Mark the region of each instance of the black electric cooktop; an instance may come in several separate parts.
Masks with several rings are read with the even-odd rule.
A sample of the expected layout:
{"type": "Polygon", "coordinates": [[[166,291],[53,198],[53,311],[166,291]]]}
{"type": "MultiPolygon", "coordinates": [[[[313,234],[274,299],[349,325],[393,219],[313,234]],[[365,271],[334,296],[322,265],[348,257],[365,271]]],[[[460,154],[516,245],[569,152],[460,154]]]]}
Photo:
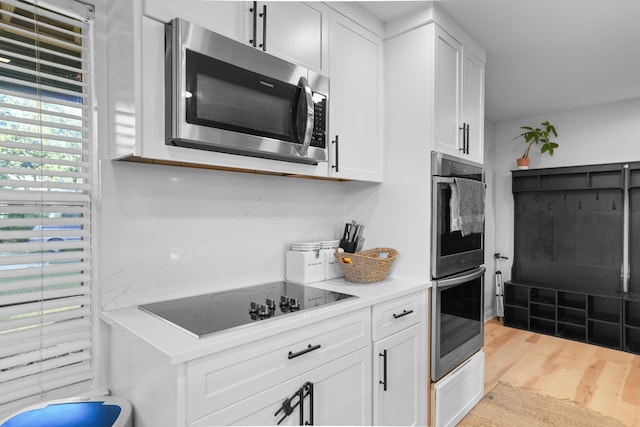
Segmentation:
{"type": "Polygon", "coordinates": [[[165,301],[142,305],[138,307],[200,338],[227,329],[255,322],[269,319],[300,311],[328,305],[340,301],[356,297],[352,295],[286,282],[275,282],[261,285],[165,301]]]}

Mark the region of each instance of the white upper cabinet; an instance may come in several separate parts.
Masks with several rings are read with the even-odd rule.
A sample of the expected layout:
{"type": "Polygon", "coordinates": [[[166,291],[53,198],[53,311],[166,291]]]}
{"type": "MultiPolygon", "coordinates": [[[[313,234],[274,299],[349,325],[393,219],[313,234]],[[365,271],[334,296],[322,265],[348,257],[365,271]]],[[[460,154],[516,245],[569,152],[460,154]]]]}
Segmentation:
{"type": "Polygon", "coordinates": [[[107,39],[109,106],[109,158],[172,164],[345,180],[382,181],[382,38],[359,23],[348,18],[350,13],[338,13],[326,4],[318,2],[247,2],[187,0],[180,2],[161,0],[109,0],[107,8],[107,39]],[[329,161],[311,165],[167,145],[165,131],[166,101],[165,24],[176,18],[181,18],[250,46],[255,43],[255,48],[330,78],[326,140],[329,161]]]}
{"type": "Polygon", "coordinates": [[[328,24],[329,9],[324,3],[280,2],[221,1],[184,0],[179,2],[162,0],[144,0],[143,13],[147,16],[163,22],[168,22],[172,19],[178,17],[231,38],[251,45],[281,58],[298,63],[323,74],[328,73],[328,24]]]}
{"type": "Polygon", "coordinates": [[[434,149],[451,155],[460,156],[463,150],[462,143],[463,132],[461,118],[461,82],[462,60],[462,45],[438,26],[434,26],[435,30],[435,121],[435,140],[434,149]]]}
{"type": "Polygon", "coordinates": [[[332,13],[330,31],[330,96],[329,100],[330,174],[334,178],[381,182],[383,161],[382,104],[383,43],[381,38],[349,19],[338,13],[332,13]]]}
{"type": "Polygon", "coordinates": [[[464,46],[440,27],[434,24],[435,36],[434,62],[435,68],[435,133],[434,150],[467,159],[483,164],[484,104],[484,77],[485,63],[468,48],[464,46]]]}
{"type": "Polygon", "coordinates": [[[274,55],[290,61],[299,63],[304,66],[323,74],[328,74],[328,63],[329,19],[329,8],[321,3],[281,2],[256,2],[256,21],[255,34],[253,28],[253,2],[250,2],[250,23],[248,27],[248,39],[251,43],[255,40],[256,46],[274,55]]]}
{"type": "Polygon", "coordinates": [[[478,163],[483,163],[484,159],[484,103],[485,63],[476,55],[469,48],[463,47],[462,107],[462,121],[467,125],[467,158],[478,163]]]}
{"type": "Polygon", "coordinates": [[[213,1],[191,0],[172,1],[160,0],[143,0],[143,14],[162,22],[168,22],[175,18],[181,18],[236,40],[243,40],[247,31],[246,27],[248,8],[248,3],[240,1],[213,1]]]}

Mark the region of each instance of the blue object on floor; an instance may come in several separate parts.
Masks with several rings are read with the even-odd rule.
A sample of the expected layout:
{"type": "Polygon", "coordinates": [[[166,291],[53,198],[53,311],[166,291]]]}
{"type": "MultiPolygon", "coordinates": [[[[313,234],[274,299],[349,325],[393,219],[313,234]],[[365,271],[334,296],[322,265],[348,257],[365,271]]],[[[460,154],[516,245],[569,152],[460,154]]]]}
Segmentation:
{"type": "Polygon", "coordinates": [[[64,400],[48,402],[28,408],[6,420],[0,427],[109,427],[130,425],[131,408],[129,403],[121,399],[115,399],[111,397],[84,399],[80,398],[64,401],[64,400]]]}

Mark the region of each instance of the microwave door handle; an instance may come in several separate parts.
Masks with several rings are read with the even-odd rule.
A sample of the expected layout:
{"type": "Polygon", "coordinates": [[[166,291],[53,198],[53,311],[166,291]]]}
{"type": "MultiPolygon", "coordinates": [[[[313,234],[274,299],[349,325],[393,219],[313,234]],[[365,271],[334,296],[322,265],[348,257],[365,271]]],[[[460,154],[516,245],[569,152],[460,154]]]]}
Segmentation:
{"type": "Polygon", "coordinates": [[[306,156],[311,140],[313,130],[314,114],[313,95],[309,83],[305,77],[301,77],[298,84],[302,89],[300,99],[301,102],[298,103],[298,109],[304,109],[300,112],[305,112],[304,116],[306,116],[306,124],[304,130],[300,136],[302,145],[299,151],[298,151],[301,156],[306,156]]]}
{"type": "Polygon", "coordinates": [[[474,269],[467,273],[460,275],[444,279],[435,280],[435,284],[436,288],[440,289],[444,289],[452,287],[475,279],[481,277],[484,273],[486,269],[485,267],[479,267],[474,269]]]}

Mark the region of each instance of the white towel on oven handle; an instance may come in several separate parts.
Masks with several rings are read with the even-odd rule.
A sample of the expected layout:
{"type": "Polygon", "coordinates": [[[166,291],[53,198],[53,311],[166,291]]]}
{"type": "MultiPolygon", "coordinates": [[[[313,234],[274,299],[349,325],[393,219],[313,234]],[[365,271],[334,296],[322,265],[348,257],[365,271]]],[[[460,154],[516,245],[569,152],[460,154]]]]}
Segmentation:
{"type": "Polygon", "coordinates": [[[457,193],[458,225],[463,236],[476,233],[482,233],[484,228],[485,190],[485,186],[483,182],[470,179],[460,178],[454,178],[455,185],[451,187],[456,187],[457,193]]]}
{"type": "Polygon", "coordinates": [[[459,200],[459,194],[458,187],[455,181],[449,185],[451,191],[450,204],[450,232],[461,231],[460,217],[459,200]]]}

